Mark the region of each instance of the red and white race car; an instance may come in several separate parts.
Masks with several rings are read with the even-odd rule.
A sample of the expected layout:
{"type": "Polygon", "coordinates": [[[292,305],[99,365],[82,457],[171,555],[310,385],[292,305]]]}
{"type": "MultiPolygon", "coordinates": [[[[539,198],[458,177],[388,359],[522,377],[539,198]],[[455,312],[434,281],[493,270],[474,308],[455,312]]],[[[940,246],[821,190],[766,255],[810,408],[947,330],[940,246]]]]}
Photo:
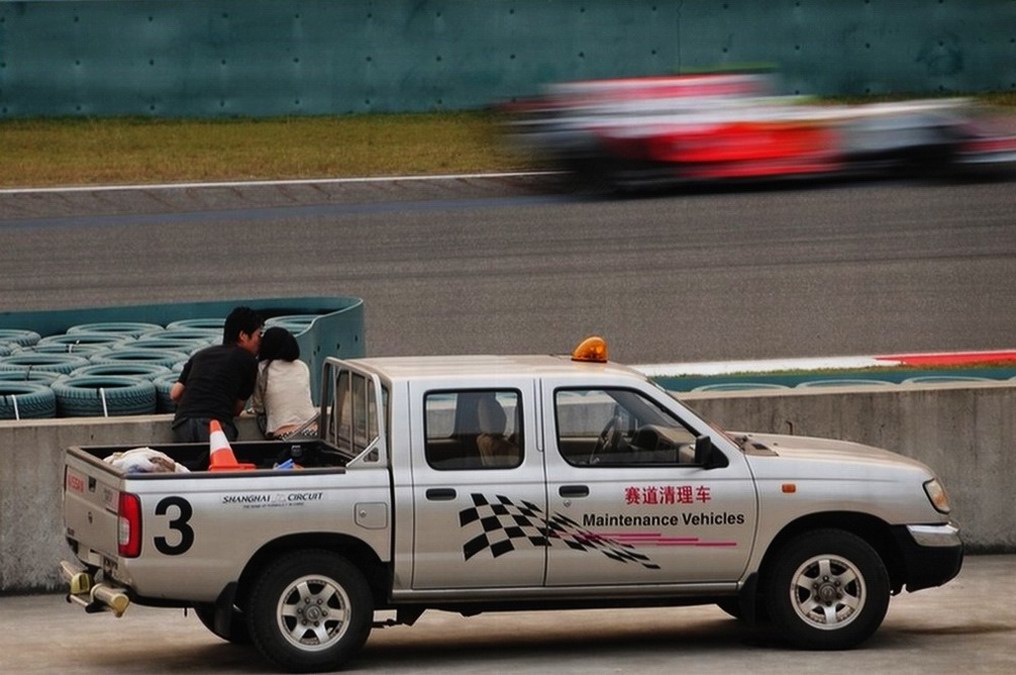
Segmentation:
{"type": "Polygon", "coordinates": [[[753,74],[723,74],[582,81],[550,85],[545,95],[514,107],[509,130],[519,144],[590,185],[623,189],[663,183],[828,176],[844,172],[875,173],[938,173],[970,165],[1016,165],[1016,133],[985,124],[974,104],[961,98],[858,105],[805,105],[800,97],[772,96],[769,77],[753,74]]]}

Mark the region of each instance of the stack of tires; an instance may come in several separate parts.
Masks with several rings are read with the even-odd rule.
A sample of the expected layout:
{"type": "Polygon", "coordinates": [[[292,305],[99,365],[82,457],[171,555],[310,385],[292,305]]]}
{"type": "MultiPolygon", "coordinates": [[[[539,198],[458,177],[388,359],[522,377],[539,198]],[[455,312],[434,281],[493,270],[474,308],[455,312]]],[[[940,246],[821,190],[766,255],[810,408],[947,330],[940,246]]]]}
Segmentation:
{"type": "Polygon", "coordinates": [[[223,318],[178,321],[164,326],[152,323],[114,322],[74,325],[62,334],[44,337],[30,330],[0,329],[0,419],[31,419],[61,417],[101,416],[105,417],[170,412],[174,409],[169,392],[185,362],[195,351],[221,341],[223,318]]]}

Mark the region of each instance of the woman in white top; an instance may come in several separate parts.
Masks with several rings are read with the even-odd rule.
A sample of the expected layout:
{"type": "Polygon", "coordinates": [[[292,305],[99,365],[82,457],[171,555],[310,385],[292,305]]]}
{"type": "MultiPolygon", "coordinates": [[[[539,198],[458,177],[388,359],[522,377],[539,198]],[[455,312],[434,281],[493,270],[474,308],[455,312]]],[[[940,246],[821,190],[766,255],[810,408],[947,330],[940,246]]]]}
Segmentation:
{"type": "Polygon", "coordinates": [[[257,414],[266,416],[265,437],[275,438],[297,429],[314,417],[317,412],[311,398],[309,367],[300,359],[299,346],[294,336],[286,329],[272,326],[263,332],[258,358],[259,362],[257,382],[252,398],[252,407],[257,414]]]}

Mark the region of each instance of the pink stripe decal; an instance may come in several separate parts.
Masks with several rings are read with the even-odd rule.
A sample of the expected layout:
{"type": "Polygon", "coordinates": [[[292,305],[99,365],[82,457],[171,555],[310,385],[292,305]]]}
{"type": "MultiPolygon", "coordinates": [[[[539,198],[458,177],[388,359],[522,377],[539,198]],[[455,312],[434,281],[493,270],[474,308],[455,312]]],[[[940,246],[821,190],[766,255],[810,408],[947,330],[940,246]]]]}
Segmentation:
{"type": "Polygon", "coordinates": [[[620,543],[632,545],[636,544],[654,546],[734,547],[738,544],[733,541],[704,541],[696,537],[665,537],[660,533],[590,533],[575,538],[582,540],[592,541],[601,540],[613,540],[620,543]]]}

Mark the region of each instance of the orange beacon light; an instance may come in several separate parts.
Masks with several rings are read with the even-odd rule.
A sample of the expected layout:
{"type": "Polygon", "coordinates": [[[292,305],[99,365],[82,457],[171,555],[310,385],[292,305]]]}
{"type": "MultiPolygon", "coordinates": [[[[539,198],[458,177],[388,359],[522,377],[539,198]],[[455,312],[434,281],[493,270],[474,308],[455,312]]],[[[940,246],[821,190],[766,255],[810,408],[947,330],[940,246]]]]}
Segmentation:
{"type": "Polygon", "coordinates": [[[572,361],[578,361],[604,363],[608,362],[608,349],[606,341],[602,337],[596,336],[591,336],[582,341],[573,351],[571,357],[572,361]]]}

